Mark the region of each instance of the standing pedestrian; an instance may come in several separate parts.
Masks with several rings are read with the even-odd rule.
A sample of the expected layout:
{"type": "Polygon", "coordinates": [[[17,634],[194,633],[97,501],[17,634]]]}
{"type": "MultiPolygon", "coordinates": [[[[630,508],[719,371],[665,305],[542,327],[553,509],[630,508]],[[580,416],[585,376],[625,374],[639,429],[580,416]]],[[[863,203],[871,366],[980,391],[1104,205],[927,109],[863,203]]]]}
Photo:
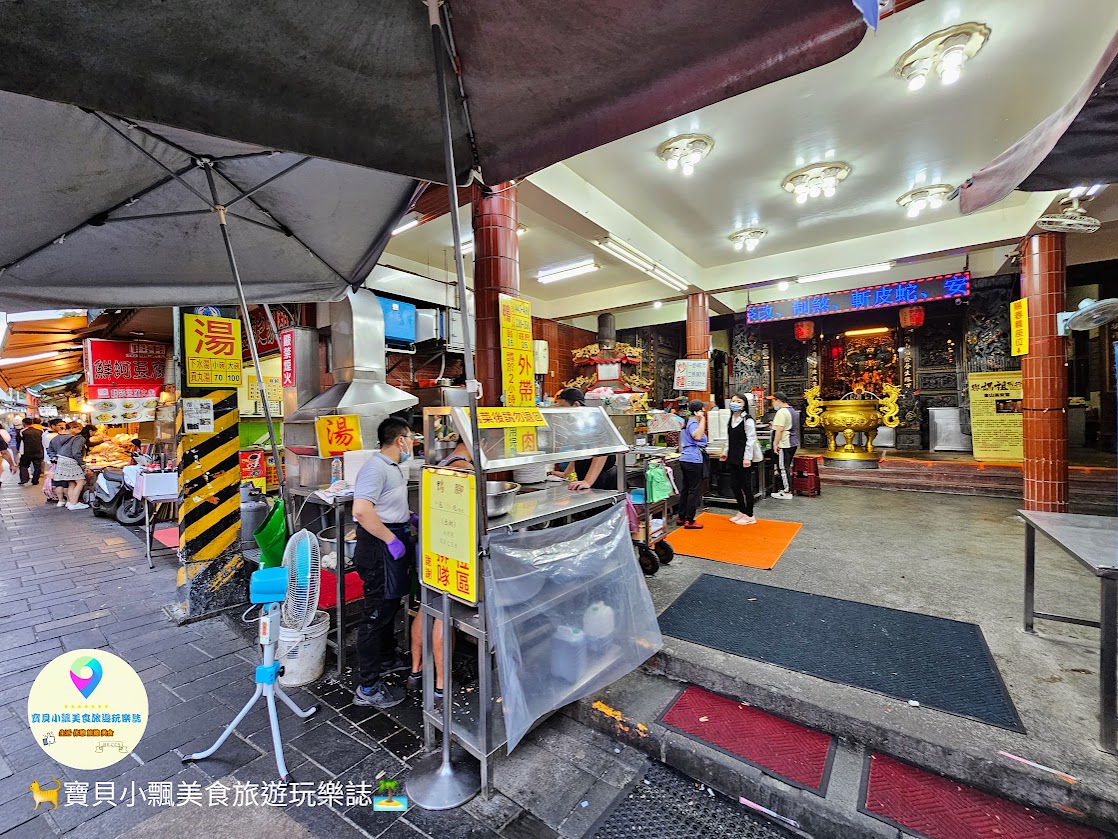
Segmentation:
{"type": "MultiPolygon", "coordinates": [[[[0,425],[0,459],[7,463],[10,470],[14,474],[17,470],[16,463],[12,453],[11,447],[12,437],[8,429],[0,425]]],[[[2,465],[0,465],[0,474],[2,474],[2,465]]]]}
{"type": "Polygon", "coordinates": [[[21,451],[19,461],[19,485],[24,485],[30,482],[33,486],[37,486],[40,481],[45,453],[43,445],[44,428],[36,418],[26,417],[22,420],[23,428],[20,433],[21,443],[21,451]]]}
{"type": "Polygon", "coordinates": [[[693,400],[687,404],[691,414],[680,436],[682,482],[680,514],[676,524],[681,524],[686,529],[702,529],[704,525],[696,523],[695,519],[701,502],[702,488],[705,470],[704,456],[708,442],[706,405],[698,400],[693,400]]]}
{"type": "Polygon", "coordinates": [[[64,498],[59,498],[60,507],[65,501],[65,508],[72,511],[86,509],[90,506],[80,500],[87,480],[87,471],[84,458],[89,448],[89,440],[96,429],[91,425],[82,426],[81,423],[72,423],[67,427],[71,433],[59,436],[52,441],[51,446],[57,454],[54,479],[55,486],[64,485],[64,498]]]}
{"type": "Polygon", "coordinates": [[[782,491],[774,492],[772,497],[784,500],[793,499],[791,480],[792,465],[799,441],[799,421],[798,412],[789,405],[787,396],[782,392],[776,392],[770,397],[777,412],[772,420],[773,438],[772,445],[777,467],[782,484],[782,491]]]}
{"type": "Polygon", "coordinates": [[[395,707],[406,698],[405,690],[384,680],[388,674],[410,668],[410,662],[396,650],[395,621],[401,598],[409,592],[409,573],[414,561],[414,541],[411,534],[411,520],[414,515],[408,508],[407,479],[400,465],[411,457],[413,445],[412,429],[401,419],[389,416],[378,428],[379,450],[359,469],[354,488],[353,516],[358,526],[354,564],[361,578],[364,591],[364,616],[357,628],[358,683],[353,704],[383,708],[395,707]]]}
{"type": "Polygon", "coordinates": [[[721,460],[728,462],[732,485],[739,512],[731,518],[731,522],[741,525],[755,524],[757,520],[754,516],[754,500],[752,478],[753,459],[757,446],[755,421],[747,409],[748,401],[743,394],[737,393],[730,399],[729,406],[731,413],[727,431],[728,443],[727,452],[721,456],[721,460]]]}

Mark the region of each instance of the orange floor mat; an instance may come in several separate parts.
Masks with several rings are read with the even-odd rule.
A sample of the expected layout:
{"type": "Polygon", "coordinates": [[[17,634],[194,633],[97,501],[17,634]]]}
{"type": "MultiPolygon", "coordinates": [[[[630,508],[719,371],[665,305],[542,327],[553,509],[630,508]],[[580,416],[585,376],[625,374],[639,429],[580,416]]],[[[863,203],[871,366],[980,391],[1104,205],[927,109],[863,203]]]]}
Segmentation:
{"type": "Polygon", "coordinates": [[[686,530],[679,527],[666,538],[677,553],[696,557],[766,570],[774,567],[801,527],[803,523],[758,519],[757,524],[741,526],[731,523],[729,517],[703,513],[696,520],[705,526],[702,530],[686,530]]]}

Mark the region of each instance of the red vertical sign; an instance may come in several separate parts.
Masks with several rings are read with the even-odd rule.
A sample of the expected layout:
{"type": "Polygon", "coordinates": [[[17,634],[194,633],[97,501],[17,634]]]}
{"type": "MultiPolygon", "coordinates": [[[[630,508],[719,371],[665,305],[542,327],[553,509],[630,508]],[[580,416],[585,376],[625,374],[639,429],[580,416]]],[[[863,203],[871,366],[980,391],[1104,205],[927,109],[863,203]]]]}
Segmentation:
{"type": "Polygon", "coordinates": [[[289,329],[280,332],[281,370],[281,387],[292,387],[296,386],[294,360],[294,331],[289,329]]]}

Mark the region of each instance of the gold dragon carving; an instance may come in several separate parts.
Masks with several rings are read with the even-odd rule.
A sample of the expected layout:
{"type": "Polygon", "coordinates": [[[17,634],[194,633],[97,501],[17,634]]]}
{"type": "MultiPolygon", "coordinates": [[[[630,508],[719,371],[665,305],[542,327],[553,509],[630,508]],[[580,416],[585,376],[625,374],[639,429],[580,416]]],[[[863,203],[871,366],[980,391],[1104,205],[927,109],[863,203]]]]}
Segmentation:
{"type": "Polygon", "coordinates": [[[882,386],[886,395],[883,399],[879,400],[878,409],[882,417],[882,424],[887,427],[894,428],[900,424],[899,415],[898,398],[900,394],[900,388],[895,385],[886,383],[882,386]]]}
{"type": "Polygon", "coordinates": [[[822,417],[824,410],[819,399],[820,393],[820,386],[817,385],[805,391],[803,395],[807,402],[805,410],[806,416],[804,424],[809,427],[818,427],[822,425],[822,417]]]}

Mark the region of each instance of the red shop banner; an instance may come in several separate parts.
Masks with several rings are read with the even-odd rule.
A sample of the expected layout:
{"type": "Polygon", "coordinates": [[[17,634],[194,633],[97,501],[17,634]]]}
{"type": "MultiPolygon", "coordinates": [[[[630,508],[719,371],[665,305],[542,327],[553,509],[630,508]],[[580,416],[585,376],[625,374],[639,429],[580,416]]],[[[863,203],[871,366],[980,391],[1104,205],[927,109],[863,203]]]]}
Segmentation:
{"type": "Polygon", "coordinates": [[[294,358],[294,333],[290,328],[281,332],[281,387],[292,387],[296,386],[294,358]]]}
{"type": "MultiPolygon", "coordinates": [[[[250,326],[248,330],[242,330],[242,358],[247,361],[252,356],[247,342],[249,333],[255,342],[258,355],[263,356],[272,354],[280,350],[280,346],[274,338],[265,310],[260,306],[249,311],[250,326]]],[[[297,305],[281,306],[271,306],[272,314],[277,328],[280,332],[293,326],[299,325],[300,318],[297,305]]]]}
{"type": "Polygon", "coordinates": [[[99,339],[86,339],[84,343],[85,369],[88,399],[92,406],[91,418],[98,423],[114,423],[153,420],[159,396],[164,383],[169,347],[164,344],[142,341],[119,341],[99,339]]]}

